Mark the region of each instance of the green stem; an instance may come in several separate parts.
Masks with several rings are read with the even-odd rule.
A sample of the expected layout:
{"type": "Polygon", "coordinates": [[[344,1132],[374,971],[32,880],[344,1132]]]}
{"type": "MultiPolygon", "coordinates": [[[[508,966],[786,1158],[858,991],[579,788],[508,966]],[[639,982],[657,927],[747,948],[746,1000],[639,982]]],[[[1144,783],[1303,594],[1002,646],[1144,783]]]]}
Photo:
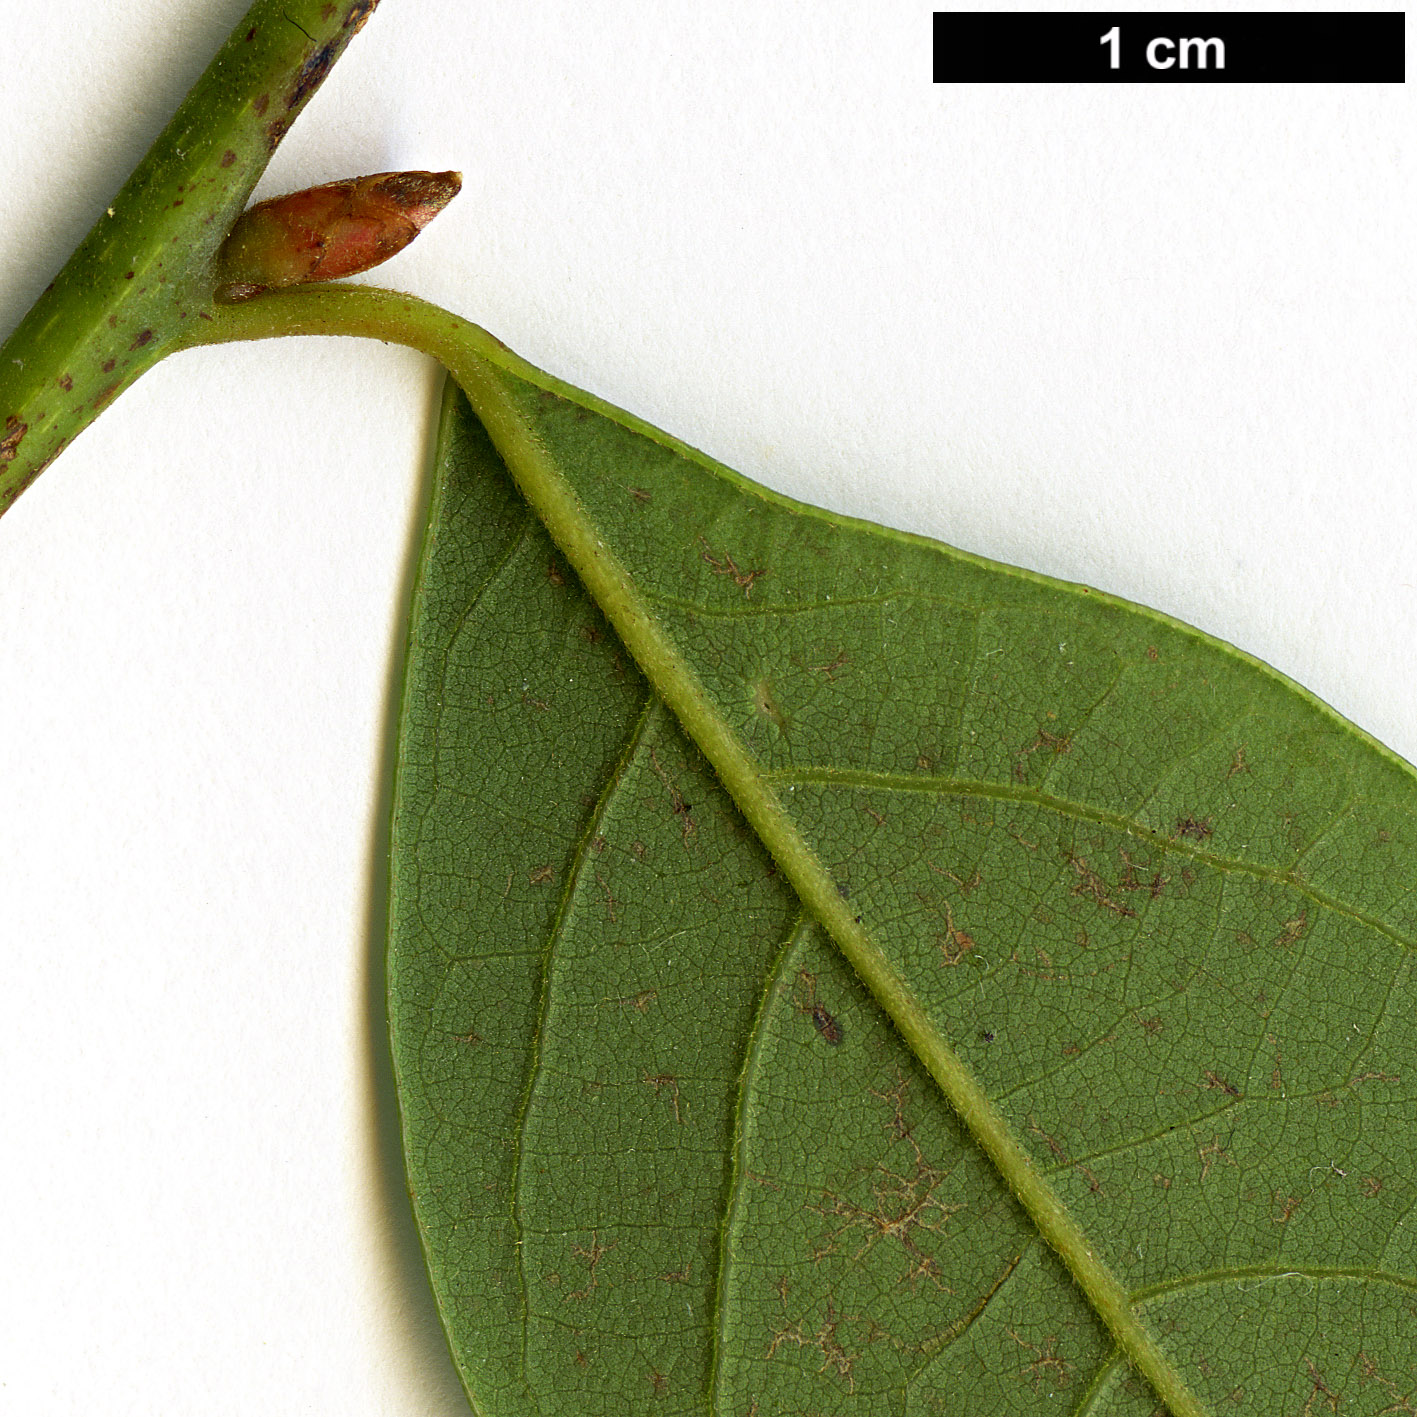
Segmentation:
{"type": "Polygon", "coordinates": [[[283,136],[378,0],[256,0],[106,212],[0,350],[0,514],[5,511],[38,474],[113,398],[162,357],[190,342],[186,330],[212,317],[212,258],[283,136]]]}
{"type": "Polygon", "coordinates": [[[299,334],[354,334],[407,344],[442,362],[463,389],[528,501],[655,688],[714,767],[721,781],[800,897],[828,932],[932,1076],[1048,1243],[1054,1248],[1133,1366],[1148,1379],[1174,1417],[1204,1417],[1204,1410],[1133,1307],[1129,1296],[957,1053],[853,913],[758,766],[639,593],[632,577],[586,513],[566,476],[547,454],[508,388],[506,376],[553,390],[635,428],[646,425],[549,377],[513,355],[486,331],[415,298],[359,286],[289,291],[225,310],[193,332],[195,344],[299,334]]]}

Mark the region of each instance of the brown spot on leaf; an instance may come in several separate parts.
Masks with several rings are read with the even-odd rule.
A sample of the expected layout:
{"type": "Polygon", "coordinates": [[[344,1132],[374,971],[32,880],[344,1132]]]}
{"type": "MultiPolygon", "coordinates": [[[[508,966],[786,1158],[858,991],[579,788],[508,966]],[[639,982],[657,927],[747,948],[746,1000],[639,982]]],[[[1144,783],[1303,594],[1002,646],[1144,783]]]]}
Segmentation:
{"type": "Polygon", "coordinates": [[[794,1009],[800,1013],[809,1012],[816,999],[816,975],[805,969],[798,969],[792,992],[794,1009]]]}
{"type": "Polygon", "coordinates": [[[743,1176],[757,1184],[779,1192],[783,1186],[775,1180],[745,1168],[743,1176]]]}
{"type": "MultiPolygon", "coordinates": [[[[1338,1394],[1329,1388],[1311,1360],[1306,1357],[1305,1362],[1309,1372],[1312,1384],[1312,1391],[1302,1410],[1302,1417],[1310,1417],[1320,1407],[1325,1407],[1331,1412],[1335,1413],[1339,1411],[1340,1399],[1338,1394]]],[[[1394,1410],[1388,1407],[1387,1411],[1394,1410]]]]}
{"type": "Polygon", "coordinates": [[[833,1046],[839,1046],[843,1039],[844,1033],[840,1022],[819,1002],[812,1006],[811,1015],[814,1026],[827,1043],[833,1046]]]}
{"type": "Polygon", "coordinates": [[[1222,1161],[1232,1166],[1236,1164],[1230,1156],[1227,1149],[1219,1142],[1218,1138],[1213,1135],[1211,1142],[1205,1146],[1198,1148],[1198,1159],[1203,1164],[1200,1179],[1204,1183],[1216,1160],[1222,1161]]]}
{"type": "Polygon", "coordinates": [[[706,540],[700,536],[699,540],[703,550],[701,559],[708,564],[715,575],[730,575],[735,584],[743,589],[746,598],[750,598],[753,582],[769,573],[764,569],[755,569],[747,572],[741,571],[730,555],[726,553],[721,557],[715,557],[706,540]]]}
{"type": "Polygon", "coordinates": [[[697,828],[691,816],[691,804],[685,801],[668,773],[660,764],[655,749],[651,747],[650,758],[652,768],[665,787],[669,795],[672,812],[682,820],[682,842],[687,849],[691,838],[697,835],[697,828]]]}
{"type": "Polygon", "coordinates": [[[144,346],[152,340],[153,336],[153,332],[150,328],[146,328],[138,333],[130,346],[130,350],[139,348],[144,346]]]}
{"type": "Polygon", "coordinates": [[[554,877],[554,871],[552,865],[544,864],[530,870],[529,879],[531,884],[543,884],[551,882],[554,877]]]}
{"type": "Polygon", "coordinates": [[[632,1007],[642,1015],[646,1013],[650,1005],[657,997],[657,989],[649,988],[630,996],[621,996],[613,1001],[623,1007],[632,1007]]]}
{"type": "Polygon", "coordinates": [[[1029,1123],[1029,1130],[1042,1139],[1052,1155],[1060,1162],[1067,1164],[1068,1159],[1062,1146],[1053,1136],[1042,1129],[1031,1117],[1029,1123]]]}
{"type": "Polygon", "coordinates": [[[1096,1195],[1106,1195],[1100,1182],[1090,1168],[1078,1161],[1071,1160],[1056,1139],[1046,1132],[1030,1119],[1029,1128],[1045,1142],[1053,1156],[1062,1164],[1078,1171],[1088,1182],[1089,1190],[1096,1195]]]}
{"type": "Polygon", "coordinates": [[[780,1347],[790,1342],[800,1348],[813,1349],[822,1356],[821,1372],[833,1372],[845,1380],[848,1392],[854,1392],[854,1378],[852,1374],[856,1355],[848,1353],[837,1333],[844,1320],[837,1312],[832,1301],[828,1299],[826,1305],[826,1318],[814,1334],[809,1335],[801,1322],[776,1331],[765,1357],[770,1360],[780,1347]]]}
{"type": "Polygon", "coordinates": [[[602,891],[605,898],[605,907],[608,921],[613,924],[618,922],[616,908],[619,903],[614,897],[608,884],[598,870],[594,874],[595,881],[602,891]]]}
{"type": "Polygon", "coordinates": [[[1213,836],[1213,828],[1210,817],[1199,819],[1191,814],[1177,820],[1172,836],[1202,842],[1213,836]]]}
{"type": "Polygon", "coordinates": [[[66,392],[72,391],[73,385],[72,377],[67,373],[60,376],[58,380],[59,387],[66,392]]]}
{"type": "Polygon", "coordinates": [[[976,942],[972,936],[956,926],[951,908],[947,902],[945,907],[946,925],[944,933],[936,935],[936,942],[940,950],[944,965],[951,967],[959,964],[965,956],[976,948],[976,942]]]}
{"type": "Polygon", "coordinates": [[[1372,1081],[1396,1082],[1400,1081],[1400,1075],[1381,1072],[1367,1072],[1353,1078],[1349,1086],[1355,1087],[1365,1082],[1372,1081]]]}
{"type": "Polygon", "coordinates": [[[842,1027],[839,1022],[817,999],[815,975],[804,969],[799,969],[793,986],[792,999],[795,1012],[809,1015],[817,1031],[831,1046],[839,1046],[844,1035],[842,1027]]]}
{"type": "Polygon", "coordinates": [[[1389,1400],[1389,1405],[1379,1410],[1383,1413],[1403,1413],[1410,1417],[1417,1417],[1417,1408],[1414,1404],[1414,1395],[1411,1389],[1404,1391],[1392,1378],[1385,1376],[1380,1370],[1379,1365],[1365,1350],[1360,1350],[1357,1359],[1360,1370],[1360,1390],[1367,1387],[1369,1383],[1376,1383],[1389,1400]]]}
{"type": "Polygon", "coordinates": [[[590,1247],[572,1246],[572,1256],[588,1261],[589,1268],[589,1278],[587,1286],[583,1290],[568,1292],[567,1298],[580,1300],[589,1296],[599,1285],[597,1271],[603,1257],[618,1245],[618,1241],[606,1246],[601,1245],[598,1240],[598,1231],[592,1230],[590,1247]]]}
{"type": "Polygon", "coordinates": [[[657,1097],[664,1088],[669,1090],[675,1122],[682,1125],[684,1120],[681,1111],[680,1096],[678,1078],[673,1075],[663,1074],[651,1076],[647,1072],[642,1075],[642,1081],[653,1089],[657,1097]]]}
{"type": "Polygon", "coordinates": [[[1057,1336],[1049,1335],[1041,1346],[1028,1342],[1010,1327],[1006,1332],[1020,1346],[1035,1356],[1019,1370],[1021,1375],[1032,1378],[1035,1392],[1040,1392],[1045,1384],[1066,1388],[1070,1385],[1073,1366],[1057,1353],[1057,1336]]]}
{"type": "Polygon", "coordinates": [[[1153,870],[1148,878],[1142,875],[1148,868],[1144,865],[1139,868],[1133,861],[1129,852],[1122,849],[1119,853],[1124,863],[1124,872],[1118,883],[1118,889],[1130,892],[1146,892],[1152,900],[1158,898],[1163,892],[1167,880],[1159,870],[1153,870]]]}
{"type": "Polygon", "coordinates": [[[1278,1040],[1274,1035],[1266,1034],[1266,1040],[1273,1049],[1274,1057],[1274,1066],[1272,1070],[1269,1089],[1283,1092],[1282,1061],[1278,1040]]]}
{"type": "Polygon", "coordinates": [[[949,879],[959,890],[961,894],[967,896],[982,883],[983,879],[979,870],[975,868],[968,880],[964,880],[952,871],[942,869],[931,862],[926,862],[932,871],[949,879]]]}
{"type": "Polygon", "coordinates": [[[1228,1095],[1237,1098],[1241,1096],[1240,1090],[1227,1080],[1210,1070],[1205,1070],[1204,1075],[1206,1089],[1222,1091],[1228,1095]]]}
{"type": "Polygon", "coordinates": [[[1375,1198],[1384,1188],[1384,1182],[1375,1176],[1365,1176],[1362,1181],[1361,1191],[1365,1198],[1375,1198]]]}
{"type": "Polygon", "coordinates": [[[1109,896],[1105,882],[1083,857],[1070,853],[1067,857],[1068,862],[1080,879],[1073,889],[1072,893],[1092,900],[1100,907],[1125,918],[1136,918],[1136,911],[1114,900],[1109,896]]]}
{"type": "Polygon", "coordinates": [[[1284,922],[1280,932],[1274,942],[1275,946],[1283,948],[1289,948],[1303,936],[1307,927],[1307,908],[1302,908],[1297,915],[1284,922]]]}
{"type": "Polygon", "coordinates": [[[236,160],[236,153],[230,149],[226,149],[223,153],[219,165],[223,168],[230,167],[236,160]]]}

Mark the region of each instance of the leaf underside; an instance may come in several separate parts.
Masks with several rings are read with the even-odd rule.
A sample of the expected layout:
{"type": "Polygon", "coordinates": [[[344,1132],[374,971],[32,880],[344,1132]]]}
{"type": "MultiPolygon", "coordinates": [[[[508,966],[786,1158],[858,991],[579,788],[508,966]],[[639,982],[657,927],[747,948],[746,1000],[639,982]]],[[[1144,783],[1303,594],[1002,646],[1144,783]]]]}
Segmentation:
{"type": "MultiPolygon", "coordinates": [[[[1417,801],[1412,770],[1268,668],[1151,611],[780,499],[598,405],[504,374],[511,398],[616,555],[873,939],[981,1083],[1210,1413],[1417,1412],[1417,1256],[1407,1216],[1416,1199],[1412,942],[1417,936],[1417,801]]],[[[1158,1403],[912,1054],[809,914],[542,528],[460,395],[445,405],[431,514],[413,617],[396,790],[389,967],[390,1013],[410,1184],[438,1301],[469,1396],[479,1413],[1153,1414],[1158,1403]]]]}

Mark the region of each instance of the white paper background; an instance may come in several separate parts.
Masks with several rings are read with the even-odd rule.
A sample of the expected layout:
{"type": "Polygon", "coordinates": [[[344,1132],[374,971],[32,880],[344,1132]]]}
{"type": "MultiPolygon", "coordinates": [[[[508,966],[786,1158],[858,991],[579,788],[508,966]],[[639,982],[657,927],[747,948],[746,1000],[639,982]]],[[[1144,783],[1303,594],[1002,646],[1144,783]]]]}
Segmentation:
{"type": "MultiPolygon", "coordinates": [[[[1412,99],[1406,87],[933,87],[928,6],[896,0],[485,3],[387,0],[276,155],[262,195],[376,169],[461,167],[465,193],[410,251],[375,276],[472,316],[528,357],[791,494],[1158,605],[1271,661],[1409,758],[1417,758],[1411,651],[1417,629],[1412,99]]],[[[436,375],[419,357],[373,344],[305,341],[188,354],[153,371],[85,433],[0,522],[0,793],[5,845],[0,857],[0,1410],[29,1414],[450,1414],[465,1411],[432,1317],[404,1204],[378,1027],[377,949],[390,683],[436,375]]],[[[0,147],[0,328],[10,329],[101,211],[244,8],[238,0],[50,0],[44,8],[9,2],[0,147]]]]}

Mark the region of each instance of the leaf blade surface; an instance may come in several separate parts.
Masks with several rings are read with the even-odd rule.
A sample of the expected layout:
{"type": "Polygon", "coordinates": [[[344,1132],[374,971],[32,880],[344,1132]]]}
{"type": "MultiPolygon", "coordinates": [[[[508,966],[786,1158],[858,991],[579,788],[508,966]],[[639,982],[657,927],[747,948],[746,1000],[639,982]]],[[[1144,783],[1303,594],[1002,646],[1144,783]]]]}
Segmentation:
{"type": "MultiPolygon", "coordinates": [[[[1152,612],[783,502],[589,399],[506,374],[507,397],[544,456],[573,480],[580,515],[626,567],[636,595],[691,664],[715,715],[747,752],[834,882],[974,1072],[1204,1401],[1272,1412],[1321,1392],[1402,1392],[1412,1262],[1397,1225],[1410,1193],[1410,1157],[1400,1140],[1411,1060],[1396,1021],[1410,983],[1411,875],[1396,865],[1412,835],[1411,772],[1270,671],[1152,612]],[[1324,1297],[1332,1316],[1291,1327],[1278,1348],[1257,1334],[1290,1304],[1296,1274],[1310,1297],[1358,1293],[1396,1316],[1364,1327],[1362,1305],[1324,1297]]],[[[607,998],[636,1020],[661,1016],[654,929],[619,918],[671,878],[633,879],[635,841],[655,859],[713,857],[735,880],[769,868],[715,785],[669,737],[568,752],[565,726],[618,674],[654,707],[607,625],[586,620],[574,634],[608,658],[578,671],[579,711],[525,688],[545,761],[610,762],[562,831],[563,863],[520,861],[527,878],[550,865],[568,919],[591,932],[576,957],[592,970],[640,947],[656,970],[606,988],[538,967],[538,1026],[593,1050],[579,1087],[615,1061],[630,1114],[659,1111],[654,1147],[621,1136],[619,1154],[679,1155],[688,1115],[718,1158],[692,1189],[701,1239],[689,1260],[630,1251],[635,1218],[577,1211],[596,1187],[535,1199],[545,1256],[519,1269],[522,1343],[497,1379],[477,1378],[487,1337],[434,1270],[463,1371],[478,1402],[612,1410],[933,1410],[946,1392],[967,1411],[1148,1410],[1096,1319],[889,1026],[815,936],[784,945],[791,891],[715,936],[744,902],[720,886],[693,947],[720,962],[734,941],[749,993],[730,1008],[723,972],[678,985],[699,1007],[682,1010],[627,1072],[607,998]],[[790,1080],[791,1107],[721,1062],[692,1098],[685,1059],[715,1033],[720,1047],[790,1080]],[[662,1299],[691,1276],[701,1286],[675,1339],[662,1299]],[[577,1015],[546,1010],[553,995],[595,1000],[577,1015]],[[629,817],[617,818],[606,788],[629,792],[629,817]],[[537,1326],[573,1337],[538,1349],[537,1326]],[[601,832],[597,811],[634,828],[601,832]]],[[[395,891],[395,1052],[426,1022],[428,1001],[399,974],[402,900],[422,893],[421,867],[395,891]]],[[[582,593],[545,542],[526,564],[522,592],[582,593]]],[[[455,759],[494,761],[518,715],[502,705],[479,748],[459,733],[455,759]]],[[[509,621],[534,664],[564,662],[547,643],[524,608],[509,621]]],[[[523,1067],[522,1103],[560,1070],[539,1053],[523,1067]]],[[[595,1133],[534,1163],[575,1172],[595,1133]]],[[[682,906],[697,865],[658,901],[671,918],[682,906]]],[[[406,1118],[426,1080],[402,1057],[406,1118]]],[[[507,1193],[512,1213],[535,1189],[524,1165],[507,1193]]],[[[410,1123],[414,1188],[430,1141],[410,1123]]],[[[514,642],[494,619],[485,630],[493,656],[514,642]]],[[[453,928],[469,940],[482,933],[486,906],[453,928]]],[[[659,1198],[675,1190],[653,1169],[637,1182],[659,1198]]],[[[433,695],[447,659],[409,701],[433,695]]],[[[600,1195],[633,1189],[603,1174],[600,1195]]],[[[415,787],[399,811],[425,812],[415,787]]],[[[586,1105],[561,1093],[563,1115],[586,1105]]]]}

